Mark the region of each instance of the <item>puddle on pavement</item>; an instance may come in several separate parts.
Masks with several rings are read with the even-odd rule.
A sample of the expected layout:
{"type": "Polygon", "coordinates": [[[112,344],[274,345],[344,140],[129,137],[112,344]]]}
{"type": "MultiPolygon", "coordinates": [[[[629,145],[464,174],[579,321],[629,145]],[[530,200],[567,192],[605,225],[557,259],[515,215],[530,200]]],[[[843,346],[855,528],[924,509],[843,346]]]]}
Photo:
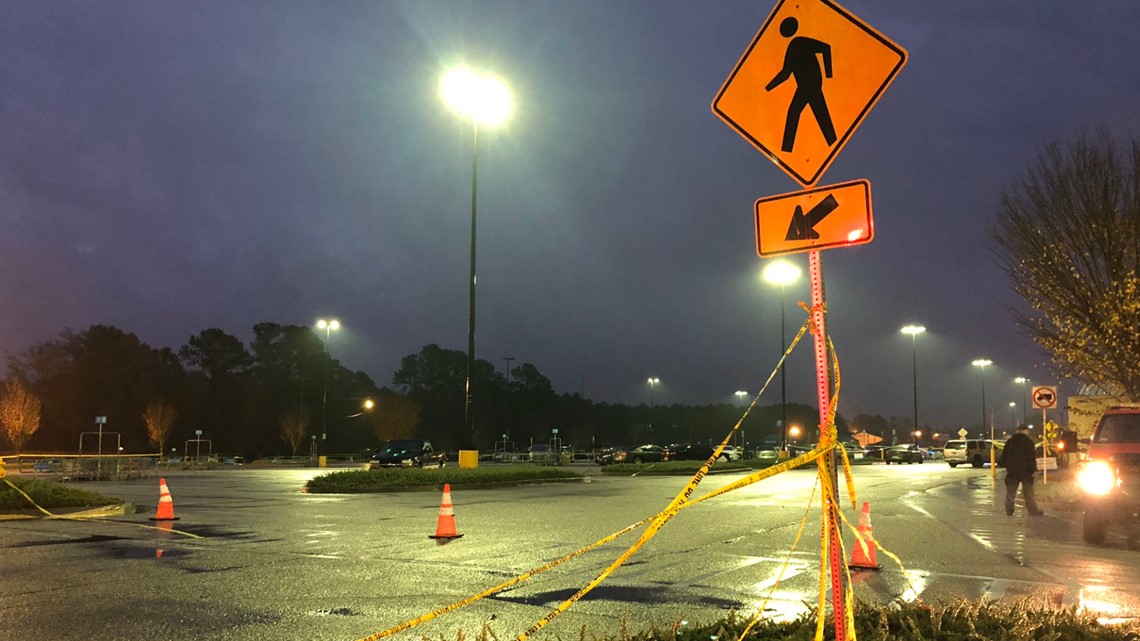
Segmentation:
{"type": "Polygon", "coordinates": [[[14,544],[6,547],[14,548],[47,546],[71,544],[98,543],[123,540],[124,537],[101,535],[94,535],[86,537],[65,539],[55,539],[39,541],[31,541],[14,544]]]}
{"type": "MultiPolygon", "coordinates": [[[[675,604],[683,601],[694,605],[724,609],[740,609],[747,604],[738,600],[713,597],[682,598],[677,594],[658,586],[635,587],[625,586],[599,586],[582,597],[581,601],[603,601],[626,602],[644,604],[675,604]]],[[[508,594],[488,597],[495,600],[530,605],[557,605],[574,595],[579,589],[565,589],[531,593],[527,595],[512,596],[508,594]]]]}
{"type": "Polygon", "coordinates": [[[111,548],[107,550],[107,556],[111,558],[122,559],[167,559],[183,557],[188,555],[192,552],[186,550],[176,549],[132,548],[111,548]]]}
{"type": "Polygon", "coordinates": [[[311,614],[315,616],[359,616],[362,614],[349,608],[345,608],[328,609],[323,609],[312,612],[311,614]]]}

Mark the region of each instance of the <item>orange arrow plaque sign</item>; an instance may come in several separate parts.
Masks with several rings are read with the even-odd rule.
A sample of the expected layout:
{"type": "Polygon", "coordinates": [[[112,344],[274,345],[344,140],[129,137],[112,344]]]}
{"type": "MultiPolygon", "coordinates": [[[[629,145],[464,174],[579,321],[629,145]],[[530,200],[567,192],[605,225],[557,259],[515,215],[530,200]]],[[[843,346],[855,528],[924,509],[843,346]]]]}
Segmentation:
{"type": "Polygon", "coordinates": [[[804,186],[814,186],[905,64],[907,55],[904,49],[837,4],[824,0],[780,0],[712,102],[713,112],[804,186]]]}
{"type": "Polygon", "coordinates": [[[758,199],[755,204],[757,252],[761,258],[845,246],[869,243],[874,235],[871,204],[870,183],[866,179],[758,199]]]}

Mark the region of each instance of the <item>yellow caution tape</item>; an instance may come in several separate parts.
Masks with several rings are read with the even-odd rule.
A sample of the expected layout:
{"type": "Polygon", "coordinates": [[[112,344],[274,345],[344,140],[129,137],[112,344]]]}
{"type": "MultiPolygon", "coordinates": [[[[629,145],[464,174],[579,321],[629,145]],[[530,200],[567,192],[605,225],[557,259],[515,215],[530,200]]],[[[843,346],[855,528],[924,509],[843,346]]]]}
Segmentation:
{"type": "MultiPolygon", "coordinates": [[[[807,331],[813,328],[810,316],[801,327],[759,392],[710,457],[686,484],[684,489],[660,512],[603,538],[591,544],[507,581],[358,641],[375,641],[423,623],[513,586],[610,542],[644,525],[649,524],[642,536],[584,587],[518,636],[518,641],[523,641],[540,630],[596,587],[634,554],[682,509],[784,472],[814,460],[823,470],[822,455],[838,447],[842,453],[849,494],[854,505],[855,497],[850,465],[845,452],[838,444],[835,421],[839,388],[839,363],[829,336],[835,379],[835,386],[825,428],[828,438],[801,456],[753,473],[733,483],[693,499],[692,494],[754,408],[784,362],[807,331]]],[[[826,564],[830,523],[825,500],[821,539],[820,614],[824,608],[826,564]]],[[[814,487],[805,514],[791,550],[767,598],[779,584],[802,535],[815,491],[814,487]]],[[[845,602],[848,606],[847,619],[852,620],[850,585],[849,579],[845,602]]],[[[763,605],[749,627],[753,625],[763,611],[763,605]]],[[[822,636],[822,620],[821,615],[817,635],[822,636]]],[[[828,496],[835,500],[833,490],[828,496]]],[[[812,310],[801,302],[804,309],[812,310]]]]}

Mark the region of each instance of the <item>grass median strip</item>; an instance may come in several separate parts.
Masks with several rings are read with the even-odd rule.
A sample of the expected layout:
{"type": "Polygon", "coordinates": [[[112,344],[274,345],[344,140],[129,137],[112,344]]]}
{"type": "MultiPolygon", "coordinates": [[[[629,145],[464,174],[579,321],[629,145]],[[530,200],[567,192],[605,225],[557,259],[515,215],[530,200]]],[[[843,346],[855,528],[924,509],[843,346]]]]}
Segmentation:
{"type": "Polygon", "coordinates": [[[408,489],[441,487],[446,483],[459,488],[481,485],[507,485],[531,482],[573,480],[584,478],[581,473],[566,468],[526,465],[469,468],[447,467],[440,469],[404,468],[368,470],[337,471],[315,477],[307,483],[306,488],[310,493],[366,493],[408,489]]]}
{"type": "MultiPolygon", "coordinates": [[[[122,504],[121,500],[51,481],[10,476],[6,480],[10,481],[39,505],[46,509],[92,507],[122,504]]],[[[0,512],[13,513],[13,512],[36,511],[26,498],[0,480],[0,512]]]]}

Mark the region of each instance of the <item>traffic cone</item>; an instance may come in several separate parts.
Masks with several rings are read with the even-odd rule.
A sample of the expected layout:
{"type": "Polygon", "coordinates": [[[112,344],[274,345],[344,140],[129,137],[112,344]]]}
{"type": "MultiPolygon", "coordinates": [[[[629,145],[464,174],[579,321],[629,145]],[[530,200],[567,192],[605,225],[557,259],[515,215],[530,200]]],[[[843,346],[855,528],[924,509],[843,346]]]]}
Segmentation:
{"type": "Polygon", "coordinates": [[[178,517],[174,516],[173,502],[165,480],[163,477],[160,481],[160,497],[155,516],[149,519],[153,521],[167,521],[178,520],[178,517]]]}
{"type": "Polygon", "coordinates": [[[430,538],[446,542],[452,539],[463,537],[457,531],[449,484],[445,484],[437,523],[436,533],[428,536],[430,538]]]}
{"type": "Polygon", "coordinates": [[[879,570],[882,566],[876,562],[876,547],[872,533],[869,502],[864,502],[857,528],[857,532],[863,540],[862,544],[858,539],[853,543],[852,557],[848,568],[855,569],[862,569],[879,570]]]}

